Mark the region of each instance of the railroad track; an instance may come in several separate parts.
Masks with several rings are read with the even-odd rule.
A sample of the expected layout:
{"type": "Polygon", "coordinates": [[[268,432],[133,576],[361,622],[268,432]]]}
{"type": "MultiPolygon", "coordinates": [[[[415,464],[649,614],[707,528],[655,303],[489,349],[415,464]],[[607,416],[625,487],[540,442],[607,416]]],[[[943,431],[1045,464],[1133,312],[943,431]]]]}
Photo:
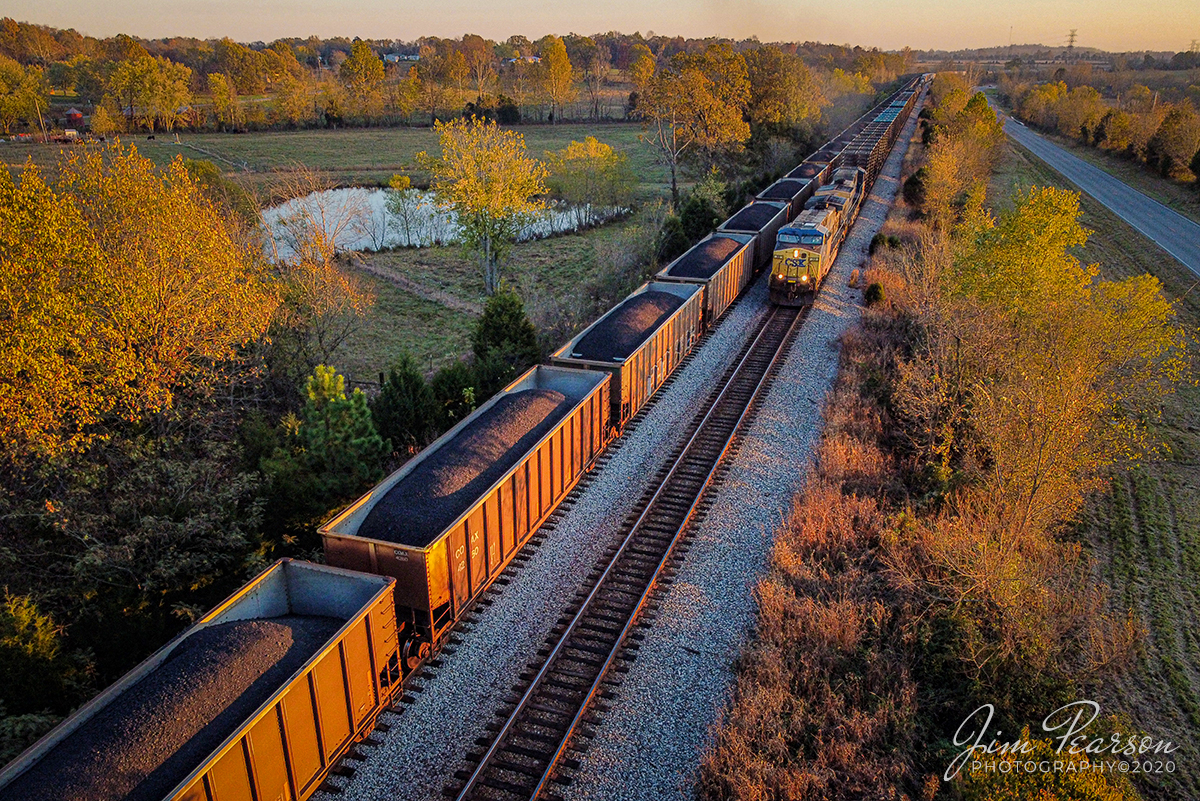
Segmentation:
{"type": "Polygon", "coordinates": [[[692,523],[706,512],[705,494],[772,379],[802,316],[802,309],[775,307],[727,372],[692,423],[683,444],[672,453],[654,488],[645,495],[624,527],[626,533],[620,544],[609,549],[538,654],[540,664],[521,674],[521,681],[489,728],[495,735],[475,742],[486,750],[469,754],[466,760],[475,767],[456,772],[456,783],[446,788],[445,794],[461,801],[512,801],[516,799],[557,799],[553,786],[570,783],[568,772],[579,765],[568,753],[585,751],[596,715],[604,711],[603,701],[621,681],[614,674],[626,672],[643,636],[634,629],[652,617],[655,589],[672,581],[674,552],[692,523]]]}

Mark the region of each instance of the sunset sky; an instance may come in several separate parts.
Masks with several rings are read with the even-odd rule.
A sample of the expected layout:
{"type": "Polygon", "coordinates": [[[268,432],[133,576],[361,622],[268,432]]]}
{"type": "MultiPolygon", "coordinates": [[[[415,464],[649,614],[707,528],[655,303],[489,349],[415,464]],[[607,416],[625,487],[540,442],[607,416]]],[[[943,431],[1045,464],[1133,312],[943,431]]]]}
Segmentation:
{"type": "Polygon", "coordinates": [[[152,3],[127,0],[1,0],[0,15],[105,37],[122,32],[149,38],[182,35],[206,38],[228,36],[240,41],[269,40],[286,36],[331,35],[410,39],[424,35],[457,36],[470,31],[498,40],[519,33],[534,39],[546,33],[595,33],[609,30],[691,36],[723,35],[738,38],[754,35],[765,41],[815,41],[859,44],[884,48],[958,48],[1003,45],[1011,43],[1065,44],[1068,29],[1078,29],[1078,44],[1116,51],[1186,49],[1193,38],[1200,38],[1200,3],[1196,0],[905,0],[657,0],[608,0],[578,3],[561,0],[441,0],[430,2],[370,0],[162,0],[152,3]]]}

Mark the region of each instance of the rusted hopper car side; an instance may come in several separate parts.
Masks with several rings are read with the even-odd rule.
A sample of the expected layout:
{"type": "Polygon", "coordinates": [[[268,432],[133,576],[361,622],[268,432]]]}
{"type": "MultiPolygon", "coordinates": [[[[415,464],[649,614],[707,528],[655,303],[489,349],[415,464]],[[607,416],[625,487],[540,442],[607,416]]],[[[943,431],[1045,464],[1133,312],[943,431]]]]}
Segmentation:
{"type": "Polygon", "coordinates": [[[610,388],[612,424],[619,428],[641,409],[687,355],[704,330],[703,289],[695,284],[652,282],[643,285],[551,356],[551,363],[562,367],[605,371],[614,377],[610,388]],[[642,302],[661,298],[671,301],[667,304],[642,302]]]}
{"type": "Polygon", "coordinates": [[[118,798],[133,801],[258,801],[262,799],[307,800],[350,746],[367,734],[400,679],[392,580],[283,558],[54,729],[0,772],[0,797],[6,801],[58,801],[65,798],[118,798]]]}
{"type": "Polygon", "coordinates": [[[658,281],[696,284],[704,287],[704,319],[706,327],[711,327],[746,287],[754,273],[757,237],[751,234],[719,233],[710,235],[675,260],[655,276],[658,281]]]}
{"type": "Polygon", "coordinates": [[[539,366],[532,368],[320,529],[326,560],[335,566],[396,577],[396,604],[404,664],[414,666],[468,606],[492,582],[583,475],[603,449],[609,426],[609,374],[539,366]]]}

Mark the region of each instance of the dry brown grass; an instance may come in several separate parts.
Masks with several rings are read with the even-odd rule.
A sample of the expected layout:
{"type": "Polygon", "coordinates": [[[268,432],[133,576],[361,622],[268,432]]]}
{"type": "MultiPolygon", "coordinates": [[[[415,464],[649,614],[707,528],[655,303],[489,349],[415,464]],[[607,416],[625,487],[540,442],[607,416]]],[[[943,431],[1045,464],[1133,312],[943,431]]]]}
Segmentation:
{"type": "MultiPolygon", "coordinates": [[[[827,426],[810,479],[777,537],[770,574],[758,585],[759,616],[755,641],[740,659],[734,701],[703,764],[699,789],[703,798],[763,801],[770,799],[896,799],[896,787],[910,781],[916,698],[903,631],[907,614],[890,583],[880,559],[880,538],[890,525],[884,499],[894,481],[895,466],[881,445],[885,423],[884,411],[864,390],[872,375],[883,369],[896,345],[890,323],[853,331],[843,342],[840,374],[827,404],[827,426]]],[[[891,312],[881,311],[869,315],[878,322],[888,322],[891,312]]]]}

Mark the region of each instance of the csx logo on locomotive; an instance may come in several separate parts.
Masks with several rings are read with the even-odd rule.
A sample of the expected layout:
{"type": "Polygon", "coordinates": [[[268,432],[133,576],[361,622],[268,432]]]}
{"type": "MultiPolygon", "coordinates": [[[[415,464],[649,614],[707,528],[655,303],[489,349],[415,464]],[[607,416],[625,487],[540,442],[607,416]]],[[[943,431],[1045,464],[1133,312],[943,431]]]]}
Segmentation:
{"type": "Polygon", "coordinates": [[[804,267],[806,259],[802,258],[791,258],[789,257],[784,260],[785,265],[788,267],[804,267]]]}

